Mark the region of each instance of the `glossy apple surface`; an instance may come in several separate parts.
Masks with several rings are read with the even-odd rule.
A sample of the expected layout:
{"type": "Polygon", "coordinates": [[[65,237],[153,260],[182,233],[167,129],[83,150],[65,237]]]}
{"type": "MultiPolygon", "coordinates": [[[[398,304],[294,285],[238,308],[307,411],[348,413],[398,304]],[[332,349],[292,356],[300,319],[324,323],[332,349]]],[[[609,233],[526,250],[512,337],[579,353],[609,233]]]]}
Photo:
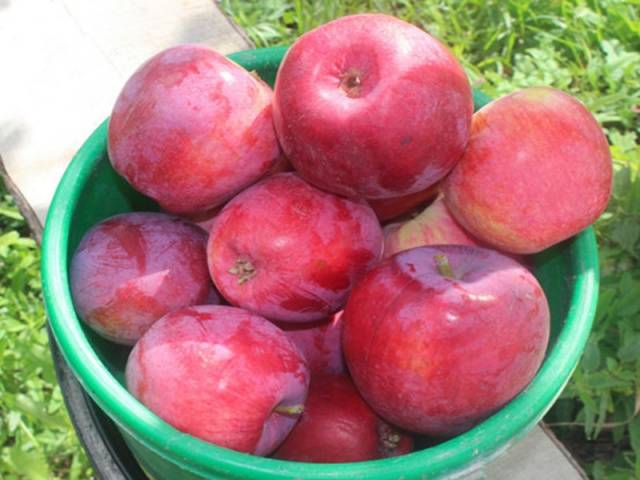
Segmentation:
{"type": "Polygon", "coordinates": [[[116,215],[98,224],[86,233],[73,256],[70,269],[70,283],[75,306],[79,316],[91,327],[103,336],[118,343],[133,345],[153,323],[167,313],[186,306],[208,303],[218,303],[218,296],[213,290],[206,266],[206,234],[195,226],[179,218],[159,213],[138,212],[116,215]]]}
{"type": "Polygon", "coordinates": [[[339,311],[327,320],[310,323],[303,323],[281,322],[277,324],[284,331],[287,336],[298,348],[306,359],[311,374],[319,373],[326,374],[341,374],[346,372],[342,350],[342,311],[339,311]]]}
{"type": "Polygon", "coordinates": [[[479,245],[478,241],[462,228],[449,212],[445,204],[442,196],[440,196],[422,212],[412,219],[405,222],[387,225],[384,229],[384,258],[388,258],[398,252],[421,246],[450,244],[457,245],[479,245]]]}
{"type": "Polygon", "coordinates": [[[393,17],[379,14],[362,14],[339,18],[301,36],[288,51],[280,66],[274,90],[274,123],[283,150],[300,175],[318,187],[341,195],[371,199],[397,197],[421,191],[434,184],[449,172],[460,157],[468,141],[473,105],[469,82],[460,64],[443,44],[419,28],[393,17]]]}
{"type": "MultiPolygon", "coordinates": [[[[206,210],[182,215],[182,217],[198,226],[208,234],[210,231],[215,218],[225,205],[223,204],[206,210]]],[[[264,178],[279,173],[292,171],[293,168],[287,159],[282,154],[276,161],[271,169],[264,174],[262,178],[264,178]]]]}
{"type": "Polygon", "coordinates": [[[411,452],[413,443],[410,436],[399,431],[380,419],[363,400],[349,378],[343,375],[318,375],[312,377],[304,413],[287,438],[274,454],[276,458],[287,460],[322,463],[356,462],[396,456],[411,452]]]}
{"type": "Polygon", "coordinates": [[[211,229],[208,244],[209,271],[219,292],[231,303],[262,315],[271,320],[302,322],[323,319],[342,308],[353,283],[380,259],[382,252],[382,232],[374,213],[365,203],[342,198],[319,190],[292,173],[280,173],[263,180],[246,190],[230,201],[216,218],[211,229]]]}
{"type": "Polygon", "coordinates": [[[127,388],[139,400],[160,417],[179,430],[220,446],[257,455],[268,455],[279,445],[296,423],[306,398],[309,380],[308,370],[301,354],[278,328],[265,319],[238,308],[222,306],[196,306],[170,313],[153,325],[131,351],[125,371],[127,388]]]}
{"type": "Polygon", "coordinates": [[[382,418],[402,428],[431,436],[449,437],[467,430],[503,406],[523,389],[533,378],[543,359],[549,336],[550,321],[548,304],[543,290],[530,272],[514,260],[489,249],[465,246],[418,247],[396,254],[368,272],[353,289],[344,312],[343,347],[346,361],[355,384],[365,400],[382,418]]]}
{"type": "Polygon", "coordinates": [[[433,186],[415,193],[403,196],[385,199],[375,199],[369,200],[369,204],[376,214],[381,223],[410,213],[422,205],[436,197],[439,189],[439,185],[433,185],[433,186]]]}
{"type": "Polygon", "coordinates": [[[595,221],[606,208],[612,187],[612,163],[607,140],[601,128],[590,112],[575,98],[561,91],[547,87],[524,89],[491,102],[474,114],[470,142],[463,157],[443,184],[445,201],[457,220],[478,239],[503,251],[526,254],[535,253],[574,235],[595,221]]]}
{"type": "Polygon", "coordinates": [[[134,188],[157,201],[165,210],[175,213],[200,212],[217,206],[260,178],[273,167],[280,154],[272,120],[271,106],[272,92],[269,86],[219,53],[203,45],[182,45],[161,52],[142,65],[125,84],[116,102],[109,122],[108,149],[112,165],[134,188]]]}

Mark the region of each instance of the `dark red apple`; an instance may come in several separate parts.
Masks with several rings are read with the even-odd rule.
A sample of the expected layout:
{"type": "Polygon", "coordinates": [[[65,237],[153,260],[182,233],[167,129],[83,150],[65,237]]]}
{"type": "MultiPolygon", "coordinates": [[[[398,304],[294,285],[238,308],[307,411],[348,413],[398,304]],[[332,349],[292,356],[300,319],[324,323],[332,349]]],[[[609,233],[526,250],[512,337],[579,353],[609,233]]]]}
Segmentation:
{"type": "Polygon", "coordinates": [[[402,433],[379,418],[363,400],[349,378],[343,375],[317,375],[312,377],[305,409],[299,421],[283,443],[276,451],[274,456],[280,459],[296,461],[324,463],[355,462],[397,456],[411,452],[413,448],[413,440],[409,435],[402,433]]]}
{"type": "Polygon", "coordinates": [[[469,82],[460,64],[443,44],[419,28],[390,16],[378,14],[360,14],[337,19],[301,36],[288,51],[279,69],[274,92],[274,122],[283,150],[301,176],[318,187],[342,195],[373,199],[403,196],[424,190],[445,176],[462,154],[468,140],[473,104],[469,82]]]}
{"type": "Polygon", "coordinates": [[[199,212],[218,206],[257,180],[273,167],[280,153],[272,121],[271,104],[272,92],[268,85],[222,55],[202,45],[183,45],[166,50],[153,57],[138,69],[126,83],[116,102],[109,123],[108,147],[110,159],[116,171],[126,178],[137,190],[155,199],[165,210],[175,213],[199,212]]]}
{"type": "Polygon", "coordinates": [[[86,233],[73,256],[70,269],[70,282],[75,306],[78,314],[89,326],[108,339],[132,346],[153,323],[168,312],[191,305],[218,302],[217,294],[213,291],[206,264],[206,234],[195,226],[179,218],[159,213],[146,213],[141,212],[117,215],[101,222],[86,233]]]}
{"type": "Polygon", "coordinates": [[[478,239],[502,250],[515,253],[535,253],[572,236],[594,222],[605,209],[611,192],[612,180],[612,164],[607,139],[594,117],[577,99],[561,91],[546,87],[525,89],[495,100],[477,112],[473,118],[471,141],[463,157],[444,183],[445,201],[457,220],[478,239]]]}
{"type": "Polygon", "coordinates": [[[461,245],[480,245],[478,241],[474,238],[459,225],[449,212],[441,195],[421,213],[412,219],[402,223],[396,223],[388,225],[384,228],[384,258],[390,257],[398,252],[421,246],[450,244],[461,245]]]}
{"type": "Polygon", "coordinates": [[[342,308],[353,283],[379,260],[382,252],[382,235],[380,226],[372,210],[363,202],[353,201],[324,192],[310,185],[293,173],[282,173],[271,176],[246,190],[230,201],[216,218],[210,232],[208,247],[209,270],[217,288],[226,299],[236,305],[258,313],[272,320],[303,322],[323,319],[342,308]]]}
{"type": "Polygon", "coordinates": [[[424,190],[411,194],[399,197],[384,199],[372,199],[368,202],[381,223],[410,213],[422,205],[436,197],[439,189],[439,183],[424,190]]]}
{"type": "Polygon", "coordinates": [[[330,319],[311,323],[288,323],[282,322],[278,324],[284,331],[287,336],[298,348],[302,353],[306,360],[311,373],[340,374],[346,372],[342,350],[341,338],[342,328],[342,310],[333,315],[330,319]]]}
{"type": "Polygon", "coordinates": [[[543,359],[549,336],[549,310],[545,294],[533,275],[515,260],[484,247],[451,246],[421,247],[398,253],[368,272],[353,289],[344,312],[343,347],[348,368],[359,391],[370,406],[384,419],[402,428],[433,436],[451,436],[467,430],[506,404],[532,380],[543,359]]]}
{"type": "Polygon", "coordinates": [[[219,306],[200,306],[183,309],[166,315],[149,329],[130,353],[126,368],[126,384],[130,392],[157,415],[179,430],[220,446],[257,455],[268,455],[280,444],[293,427],[304,407],[309,381],[309,374],[302,355],[278,328],[263,318],[238,308],[219,306]]]}

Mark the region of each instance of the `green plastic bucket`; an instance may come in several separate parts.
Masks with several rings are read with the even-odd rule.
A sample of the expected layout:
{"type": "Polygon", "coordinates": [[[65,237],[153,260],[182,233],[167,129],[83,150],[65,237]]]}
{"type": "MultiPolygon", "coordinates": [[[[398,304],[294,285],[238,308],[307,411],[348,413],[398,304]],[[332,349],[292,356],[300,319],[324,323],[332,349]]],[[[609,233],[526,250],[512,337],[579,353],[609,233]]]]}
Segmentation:
{"type": "MultiPolygon", "coordinates": [[[[551,339],[544,363],[532,383],[504,408],[468,432],[435,446],[427,446],[409,455],[390,459],[346,464],[318,464],[287,462],[243,454],[206,443],[176,430],[156,416],[129,394],[123,385],[123,375],[128,349],[105,341],[86,328],[76,315],[69,288],[68,267],[76,246],[89,227],[113,214],[136,210],[157,210],[155,203],[135,192],[111,169],[106,150],[107,126],[106,120],[87,140],[69,165],[58,187],[49,211],[43,240],[42,273],[45,302],[51,328],[65,358],[82,385],[99,406],[116,424],[143,469],[153,478],[171,480],[212,478],[221,479],[414,479],[456,477],[479,468],[525,435],[543,416],[560,394],[576,365],[588,337],[596,307],[598,287],[597,248],[593,229],[589,228],[572,238],[533,257],[535,273],[545,289],[552,312],[551,339]]],[[[255,70],[267,81],[272,82],[286,48],[247,50],[230,57],[249,70],[255,70]]],[[[475,91],[476,109],[490,99],[475,91]]]]}

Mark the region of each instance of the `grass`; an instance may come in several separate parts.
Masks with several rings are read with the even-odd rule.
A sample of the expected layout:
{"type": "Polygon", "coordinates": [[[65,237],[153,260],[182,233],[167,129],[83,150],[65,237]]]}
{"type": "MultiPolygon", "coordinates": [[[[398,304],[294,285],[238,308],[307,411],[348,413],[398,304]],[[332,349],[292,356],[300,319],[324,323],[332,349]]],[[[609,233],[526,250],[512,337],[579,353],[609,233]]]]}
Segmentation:
{"type": "Polygon", "coordinates": [[[42,302],[39,269],[40,252],[36,244],[28,235],[25,223],[2,184],[0,184],[0,478],[7,480],[27,479],[32,480],[67,479],[84,479],[91,475],[87,459],[78,442],[65,409],[60,390],[56,382],[45,329],[45,316],[42,302]]]}
{"type": "MultiPolygon", "coordinates": [[[[599,306],[594,328],[582,360],[560,400],[546,418],[594,479],[626,480],[640,477],[640,206],[640,149],[638,145],[640,94],[640,2],[615,0],[538,0],[344,1],[224,0],[220,3],[248,33],[257,46],[285,45],[313,27],[344,14],[369,11],[390,13],[424,28],[444,41],[463,63],[474,85],[495,97],[523,86],[545,84],[571,91],[591,109],[605,128],[611,147],[615,168],[614,194],[608,209],[596,225],[601,255],[602,279],[599,306]]],[[[24,222],[4,189],[0,186],[0,479],[81,479],[91,477],[91,469],[73,433],[54,376],[48,350],[38,271],[39,250],[28,236],[24,222]]]]}

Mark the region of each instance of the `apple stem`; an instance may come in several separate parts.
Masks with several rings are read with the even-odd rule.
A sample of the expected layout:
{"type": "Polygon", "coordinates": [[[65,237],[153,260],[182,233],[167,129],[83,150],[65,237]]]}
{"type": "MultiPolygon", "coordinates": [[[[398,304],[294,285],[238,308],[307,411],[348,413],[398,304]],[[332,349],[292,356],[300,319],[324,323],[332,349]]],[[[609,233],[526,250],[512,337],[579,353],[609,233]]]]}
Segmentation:
{"type": "Polygon", "coordinates": [[[389,426],[388,424],[381,422],[378,427],[378,432],[380,441],[380,445],[381,449],[385,456],[389,456],[393,455],[394,451],[398,446],[400,442],[401,438],[399,433],[389,426]]]}
{"type": "Polygon", "coordinates": [[[454,273],[448,259],[446,255],[442,253],[437,253],[434,257],[439,273],[446,278],[455,279],[454,273]]]}
{"type": "Polygon", "coordinates": [[[360,73],[357,69],[350,68],[347,72],[343,73],[340,78],[340,87],[344,90],[348,97],[352,98],[360,96],[361,84],[362,82],[360,73]]]}
{"type": "Polygon", "coordinates": [[[234,266],[228,270],[228,272],[238,277],[237,282],[240,286],[246,282],[256,275],[256,270],[252,263],[246,260],[240,259],[236,261],[234,266]]]}
{"type": "Polygon", "coordinates": [[[390,434],[382,439],[383,446],[387,449],[387,450],[392,451],[397,447],[400,441],[400,435],[396,433],[390,433],[390,434]]]}
{"type": "Polygon", "coordinates": [[[274,408],[274,411],[281,414],[294,416],[302,414],[304,410],[304,404],[297,404],[288,406],[284,405],[280,405],[274,408]]]}

